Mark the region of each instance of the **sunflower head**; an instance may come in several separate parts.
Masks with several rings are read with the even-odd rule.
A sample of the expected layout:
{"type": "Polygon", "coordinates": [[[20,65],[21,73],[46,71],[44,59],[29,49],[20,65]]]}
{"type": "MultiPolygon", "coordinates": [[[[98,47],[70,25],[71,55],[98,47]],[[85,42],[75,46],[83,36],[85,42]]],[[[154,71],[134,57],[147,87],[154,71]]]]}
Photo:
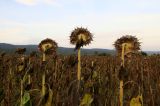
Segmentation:
{"type": "Polygon", "coordinates": [[[46,54],[54,54],[52,53],[56,52],[56,50],[58,47],[56,42],[48,38],[46,39],[41,41],[38,47],[40,51],[46,54]]]}
{"type": "Polygon", "coordinates": [[[18,65],[17,66],[18,72],[19,72],[23,71],[26,67],[28,58],[24,56],[22,56],[17,59],[18,61],[18,65]]]}
{"type": "Polygon", "coordinates": [[[15,52],[15,53],[20,54],[24,54],[26,52],[26,48],[17,48],[15,52]]]}
{"type": "Polygon", "coordinates": [[[84,46],[85,45],[86,45],[90,44],[93,39],[93,35],[88,31],[89,30],[84,28],[80,27],[82,28],[77,28],[75,29],[71,32],[70,41],[71,44],[76,45],[76,48],[74,49],[77,49],[84,46]]]}
{"type": "Polygon", "coordinates": [[[121,55],[122,50],[122,46],[126,47],[125,48],[125,54],[132,53],[134,53],[138,51],[139,49],[140,51],[140,43],[138,39],[134,36],[128,35],[124,36],[123,36],[117,40],[116,41],[114,44],[116,50],[119,56],[120,55],[121,55]]]}

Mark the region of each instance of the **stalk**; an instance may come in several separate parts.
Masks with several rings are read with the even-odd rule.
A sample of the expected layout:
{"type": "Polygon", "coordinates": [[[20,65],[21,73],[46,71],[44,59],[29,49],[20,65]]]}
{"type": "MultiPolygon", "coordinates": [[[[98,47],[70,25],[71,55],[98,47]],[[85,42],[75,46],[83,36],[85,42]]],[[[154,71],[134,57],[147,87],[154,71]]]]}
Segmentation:
{"type": "Polygon", "coordinates": [[[94,65],[94,61],[92,61],[92,68],[94,65]]]}
{"type": "Polygon", "coordinates": [[[46,95],[45,94],[45,73],[43,73],[42,78],[42,96],[46,95]]]}
{"type": "MultiPolygon", "coordinates": [[[[120,102],[120,106],[123,106],[123,79],[120,79],[120,93],[119,98],[120,102]]],[[[125,44],[122,44],[122,52],[121,57],[122,61],[122,65],[124,68],[124,56],[125,48],[125,44]]]]}
{"type": "Polygon", "coordinates": [[[31,75],[28,75],[28,84],[31,84],[31,75]]]}
{"type": "MultiPolygon", "coordinates": [[[[143,73],[143,68],[141,66],[141,75],[142,83],[141,88],[142,88],[141,92],[142,98],[142,106],[143,106],[143,90],[144,92],[143,87],[144,78],[143,73]]],[[[142,63],[141,64],[142,66],[142,63]]]]}
{"type": "Polygon", "coordinates": [[[23,80],[21,80],[21,94],[20,92],[21,95],[20,106],[23,106],[23,80]]]}
{"type": "Polygon", "coordinates": [[[81,74],[81,49],[79,47],[78,52],[78,70],[77,74],[78,84],[78,89],[80,86],[81,74]]]}
{"type": "Polygon", "coordinates": [[[123,106],[123,80],[120,80],[120,106],[123,106]]]}
{"type": "MultiPolygon", "coordinates": [[[[42,96],[46,95],[45,94],[45,72],[43,72],[42,79],[42,90],[41,93],[42,91],[42,96]]],[[[47,61],[46,60],[46,55],[47,54],[43,53],[43,62],[47,61]]]]}
{"type": "Polygon", "coordinates": [[[43,53],[43,60],[41,61],[46,61],[46,55],[47,54],[43,53]]]}
{"type": "Polygon", "coordinates": [[[80,92],[81,84],[80,86],[81,78],[81,49],[79,47],[78,52],[78,70],[77,74],[78,84],[77,82],[78,86],[77,84],[78,87],[77,92],[78,90],[78,104],[80,101],[80,92]]]}

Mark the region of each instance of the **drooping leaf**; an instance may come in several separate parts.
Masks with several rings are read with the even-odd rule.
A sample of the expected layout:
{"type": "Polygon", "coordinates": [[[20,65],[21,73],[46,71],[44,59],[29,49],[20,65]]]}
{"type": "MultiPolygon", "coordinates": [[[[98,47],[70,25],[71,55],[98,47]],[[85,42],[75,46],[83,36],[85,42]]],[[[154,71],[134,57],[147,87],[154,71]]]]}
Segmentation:
{"type": "Polygon", "coordinates": [[[85,94],[80,104],[80,106],[90,106],[93,101],[93,99],[91,95],[87,93],[88,94],[85,94]]]}
{"type": "Polygon", "coordinates": [[[130,106],[142,106],[142,95],[138,95],[136,98],[132,98],[130,102],[130,106]]]}
{"type": "Polygon", "coordinates": [[[27,92],[25,92],[23,97],[23,101],[22,102],[23,106],[32,106],[30,98],[30,94],[27,92]]]}
{"type": "Polygon", "coordinates": [[[20,65],[19,64],[18,69],[19,72],[23,71],[24,67],[24,65],[20,65]]]}
{"type": "Polygon", "coordinates": [[[53,92],[51,89],[49,89],[49,93],[47,101],[45,105],[46,106],[52,106],[52,104],[53,92]]]}
{"type": "Polygon", "coordinates": [[[92,77],[94,79],[98,77],[98,73],[95,71],[94,70],[92,77]]]}

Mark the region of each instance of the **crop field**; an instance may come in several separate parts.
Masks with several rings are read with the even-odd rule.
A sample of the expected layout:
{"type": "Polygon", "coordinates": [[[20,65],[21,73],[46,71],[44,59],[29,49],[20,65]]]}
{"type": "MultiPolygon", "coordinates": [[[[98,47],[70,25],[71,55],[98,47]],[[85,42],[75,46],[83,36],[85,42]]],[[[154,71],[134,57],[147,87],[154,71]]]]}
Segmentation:
{"type": "MultiPolygon", "coordinates": [[[[58,56],[50,56],[46,57],[46,61],[42,63],[41,55],[22,55],[16,54],[10,55],[6,54],[0,58],[0,100],[1,106],[19,106],[22,101],[22,105],[27,106],[78,106],[76,105],[85,106],[119,106],[119,73],[121,69],[121,62],[119,58],[115,56],[81,56],[81,78],[79,86],[77,86],[77,65],[78,63],[76,55],[64,56],[56,55],[58,56]],[[42,85],[42,76],[45,72],[45,93],[43,97],[41,93],[42,85]]],[[[126,60],[125,70],[123,68],[124,82],[123,89],[124,94],[123,101],[124,106],[130,106],[133,101],[135,104],[131,106],[142,106],[135,103],[138,102],[142,102],[143,106],[160,106],[160,55],[145,56],[139,55],[126,60]],[[143,98],[137,98],[139,97],[144,97],[143,98]]]]}
{"type": "Polygon", "coordinates": [[[160,106],[160,0],[0,0],[0,106],[160,106]]]}

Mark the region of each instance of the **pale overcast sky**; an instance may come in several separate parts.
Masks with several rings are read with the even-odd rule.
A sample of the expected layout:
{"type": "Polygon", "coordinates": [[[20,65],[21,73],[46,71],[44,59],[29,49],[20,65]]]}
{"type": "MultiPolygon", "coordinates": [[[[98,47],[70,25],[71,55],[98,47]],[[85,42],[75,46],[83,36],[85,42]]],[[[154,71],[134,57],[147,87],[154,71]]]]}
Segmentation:
{"type": "Polygon", "coordinates": [[[0,0],[0,43],[23,44],[38,44],[42,40],[46,38],[50,38],[56,41],[59,46],[68,47],[73,47],[69,42],[69,37],[72,30],[76,27],[84,27],[89,29],[94,35],[94,41],[86,48],[99,48],[114,49],[113,44],[116,39],[124,35],[134,35],[138,37],[142,43],[142,50],[160,50],[160,0],[0,0]]]}

